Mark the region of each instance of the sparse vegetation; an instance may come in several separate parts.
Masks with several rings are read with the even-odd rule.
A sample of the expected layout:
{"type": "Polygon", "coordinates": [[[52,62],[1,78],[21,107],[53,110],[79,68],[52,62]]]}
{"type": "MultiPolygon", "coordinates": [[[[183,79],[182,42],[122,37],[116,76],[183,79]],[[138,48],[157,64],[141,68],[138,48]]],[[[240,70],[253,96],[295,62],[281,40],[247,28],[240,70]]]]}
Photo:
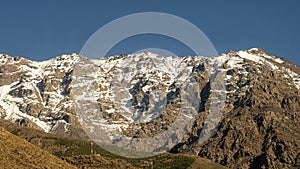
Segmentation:
{"type": "Polygon", "coordinates": [[[9,169],[14,168],[76,168],[71,165],[57,157],[42,149],[30,143],[25,140],[10,133],[6,130],[0,126],[0,168],[5,168],[9,169]]]}
{"type": "MultiPolygon", "coordinates": [[[[196,156],[180,155],[167,153],[152,157],[139,159],[122,157],[111,153],[103,149],[99,146],[97,144],[93,144],[92,147],[93,151],[91,151],[91,141],[85,140],[79,140],[68,138],[61,137],[46,133],[32,128],[19,126],[3,120],[0,120],[0,126],[2,126],[12,133],[27,140],[29,142],[47,151],[72,165],[80,168],[84,167],[91,168],[155,168],[164,168],[180,169],[187,168],[193,164],[196,161],[202,160],[203,162],[199,163],[200,165],[207,166],[211,166],[217,168],[224,168],[223,166],[219,165],[208,160],[204,161],[200,158],[196,156]]],[[[45,157],[41,157],[40,160],[44,160],[46,163],[45,157]]],[[[16,152],[17,151],[22,151],[17,148],[16,152]]]]}

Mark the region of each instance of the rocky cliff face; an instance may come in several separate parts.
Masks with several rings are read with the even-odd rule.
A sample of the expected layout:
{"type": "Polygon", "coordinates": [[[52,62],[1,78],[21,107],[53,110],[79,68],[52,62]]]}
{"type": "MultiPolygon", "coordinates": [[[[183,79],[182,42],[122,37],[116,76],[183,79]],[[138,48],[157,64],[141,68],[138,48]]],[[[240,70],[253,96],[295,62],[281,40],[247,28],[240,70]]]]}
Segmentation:
{"type": "Polygon", "coordinates": [[[36,62],[18,57],[11,57],[7,55],[1,55],[0,80],[1,101],[0,102],[1,117],[7,120],[15,122],[21,125],[31,126],[46,131],[61,134],[65,134],[74,137],[84,137],[84,132],[78,132],[79,124],[75,115],[72,101],[70,98],[70,88],[71,74],[75,63],[77,62],[78,56],[74,54],[72,55],[64,55],[48,61],[40,62],[36,62]],[[76,130],[76,133],[71,131],[76,130]]]}
{"type": "Polygon", "coordinates": [[[205,143],[200,145],[192,141],[198,134],[202,120],[188,139],[182,143],[182,146],[174,151],[181,152],[188,152],[193,149],[199,156],[208,158],[231,168],[299,168],[300,153],[299,149],[300,141],[299,128],[300,130],[300,103],[299,80],[299,67],[298,67],[278,58],[274,58],[264,51],[256,49],[247,51],[231,52],[228,54],[230,58],[223,66],[228,69],[226,83],[228,93],[227,96],[226,105],[222,119],[216,133],[205,143]]]}
{"type": "Polygon", "coordinates": [[[80,62],[91,63],[97,66],[90,69],[89,77],[84,79],[87,85],[89,78],[95,81],[90,88],[94,89],[93,98],[97,98],[97,105],[103,116],[99,126],[108,131],[118,131],[129,137],[147,137],[155,135],[169,128],[179,116],[182,107],[191,107],[190,103],[183,106],[182,98],[187,95],[185,91],[193,91],[197,110],[195,121],[187,130],[188,132],[180,143],[172,148],[171,152],[182,153],[193,153],[232,168],[299,168],[300,162],[300,98],[300,68],[283,59],[274,56],[260,49],[255,48],[246,51],[232,52],[212,58],[207,58],[198,56],[174,57],[165,57],[149,53],[143,53],[132,55],[123,55],[90,61],[76,54],[60,56],[51,60],[42,62],[35,62],[23,58],[0,55],[0,116],[5,119],[23,125],[31,126],[48,132],[80,138],[86,138],[78,119],[78,112],[74,103],[74,96],[79,97],[85,90],[86,86],[77,86],[73,82],[79,79],[74,79],[76,67],[80,62]],[[205,121],[213,104],[218,101],[214,97],[212,75],[222,74],[224,79],[226,98],[224,110],[220,122],[213,135],[203,143],[198,141],[202,130],[208,130],[205,121]],[[210,69],[212,64],[222,65],[215,70],[217,74],[210,69]],[[180,85],[188,81],[186,89],[180,85]]]}

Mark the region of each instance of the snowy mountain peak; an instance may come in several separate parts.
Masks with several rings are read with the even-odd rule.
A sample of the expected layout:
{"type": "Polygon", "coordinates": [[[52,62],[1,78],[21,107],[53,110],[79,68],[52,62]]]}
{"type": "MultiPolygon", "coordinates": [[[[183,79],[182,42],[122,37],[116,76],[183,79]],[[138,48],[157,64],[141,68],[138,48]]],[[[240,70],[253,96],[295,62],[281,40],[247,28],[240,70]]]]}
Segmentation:
{"type": "MultiPolygon", "coordinates": [[[[104,58],[96,59],[91,61],[97,70],[92,76],[97,82],[97,88],[96,93],[102,107],[102,111],[107,113],[109,117],[114,114],[118,114],[117,107],[125,103],[125,99],[117,98],[114,92],[124,93],[128,101],[132,97],[136,98],[134,106],[144,113],[144,117],[139,117],[144,122],[148,122],[158,117],[146,111],[151,109],[151,102],[143,103],[143,99],[146,95],[158,89],[162,90],[165,95],[175,92],[176,86],[183,82],[192,74],[197,75],[197,79],[202,78],[203,83],[209,82],[209,71],[208,64],[217,65],[221,72],[226,72],[225,79],[228,91],[228,96],[235,93],[235,97],[240,97],[241,91],[248,90],[253,86],[249,85],[241,86],[240,81],[246,81],[255,76],[259,76],[267,71],[272,71],[281,76],[291,88],[295,87],[300,89],[300,83],[299,68],[291,66],[287,61],[271,55],[259,48],[255,48],[247,50],[242,50],[237,52],[231,51],[227,54],[224,54],[217,57],[207,58],[199,56],[184,56],[186,57],[162,56],[149,52],[143,52],[135,54],[126,54],[104,58]],[[129,87],[124,89],[120,86],[112,85],[112,82],[123,84],[127,83],[129,87]]],[[[35,126],[49,132],[70,132],[80,126],[74,110],[74,104],[71,96],[73,91],[71,84],[74,73],[74,66],[84,59],[89,60],[89,59],[74,53],[69,55],[62,55],[47,61],[40,62],[32,61],[19,57],[13,57],[1,54],[0,57],[0,88],[1,92],[0,103],[1,117],[21,124],[35,126]]],[[[127,114],[113,120],[108,120],[112,124],[119,124],[122,120],[123,128],[128,127],[133,119],[138,117],[127,114]]],[[[120,129],[120,125],[111,126],[115,129],[120,129]]],[[[109,123],[103,123],[103,127],[109,127],[109,123]]],[[[124,110],[124,112],[131,110],[124,110]]]]}
{"type": "MultiPolygon", "coordinates": [[[[192,126],[182,128],[189,134],[182,135],[182,142],[172,148],[171,152],[178,152],[195,153],[200,156],[206,157],[229,167],[236,168],[243,166],[255,167],[263,161],[265,166],[272,166],[284,168],[291,168],[299,164],[299,138],[300,82],[300,68],[259,48],[253,48],[248,50],[234,51],[214,57],[190,56],[181,57],[163,56],[148,52],[133,54],[126,54],[92,60],[78,54],[64,55],[42,62],[31,61],[20,57],[13,57],[6,55],[0,55],[0,117],[18,124],[28,126],[49,132],[77,138],[86,138],[86,134],[81,127],[87,120],[91,125],[87,132],[96,133],[99,128],[106,132],[109,138],[117,143],[122,141],[113,137],[120,133],[128,138],[146,138],[155,136],[167,130],[178,120],[193,120],[192,126]],[[221,117],[217,118],[210,110],[217,108],[223,98],[216,93],[226,93],[225,104],[221,117]],[[215,133],[208,141],[199,143],[202,131],[209,133],[215,129],[215,133]],[[217,128],[206,123],[208,116],[211,123],[220,124],[217,128]],[[192,110],[196,112],[196,116],[189,114],[184,110],[192,110]],[[215,83],[214,78],[218,78],[225,83],[215,83]],[[227,90],[213,90],[219,87],[227,90]],[[88,110],[82,111],[86,105],[88,110]],[[97,110],[95,114],[93,109],[97,110]]],[[[168,144],[179,137],[173,137],[164,143],[168,144]]]]}

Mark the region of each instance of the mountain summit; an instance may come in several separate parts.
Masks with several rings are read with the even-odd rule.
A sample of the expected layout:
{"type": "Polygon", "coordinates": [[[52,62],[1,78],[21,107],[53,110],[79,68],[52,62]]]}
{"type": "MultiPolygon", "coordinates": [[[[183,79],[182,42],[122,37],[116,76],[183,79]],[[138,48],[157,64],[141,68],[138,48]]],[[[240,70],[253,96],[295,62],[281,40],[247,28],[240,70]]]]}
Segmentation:
{"type": "MultiPolygon", "coordinates": [[[[234,51],[214,57],[190,56],[181,57],[167,56],[161,56],[148,52],[129,55],[123,55],[91,60],[77,54],[63,55],[47,61],[41,62],[32,61],[19,57],[13,57],[0,53],[0,118],[22,125],[61,135],[77,138],[89,138],[81,126],[81,122],[74,100],[85,90],[84,86],[75,86],[73,82],[78,80],[75,75],[77,66],[81,63],[90,63],[96,66],[90,69],[89,77],[97,83],[93,83],[93,97],[97,99],[97,106],[103,115],[102,120],[96,122],[102,129],[111,133],[118,131],[129,137],[137,137],[141,138],[150,137],[171,127],[178,117],[183,106],[182,98],[186,94],[181,86],[191,76],[195,84],[192,89],[186,82],[186,90],[195,92],[197,108],[197,117],[189,128],[180,143],[172,147],[171,152],[196,154],[232,168],[300,168],[300,137],[299,133],[300,125],[300,68],[284,59],[276,57],[261,49],[254,48],[249,50],[234,51]],[[213,83],[211,77],[215,72],[222,74],[226,96],[224,109],[218,127],[212,129],[205,125],[205,120],[209,114],[210,106],[217,101],[214,97],[212,87],[213,83]],[[215,131],[211,137],[202,143],[198,141],[202,130],[215,131]],[[211,70],[211,64],[217,65],[215,70],[211,70]],[[165,100],[159,97],[165,95],[165,100]]],[[[86,72],[81,72],[83,77],[86,72]]]]}

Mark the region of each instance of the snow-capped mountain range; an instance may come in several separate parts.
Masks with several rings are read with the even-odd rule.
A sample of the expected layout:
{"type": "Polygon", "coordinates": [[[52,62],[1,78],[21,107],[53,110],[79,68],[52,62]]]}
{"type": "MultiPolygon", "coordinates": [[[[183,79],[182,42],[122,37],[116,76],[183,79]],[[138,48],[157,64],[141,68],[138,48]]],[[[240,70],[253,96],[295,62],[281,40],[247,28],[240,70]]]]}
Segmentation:
{"type": "MultiPolygon", "coordinates": [[[[2,118],[15,122],[19,122],[24,119],[29,120],[47,132],[54,131],[60,123],[64,125],[66,129],[69,124],[68,116],[73,106],[69,95],[71,91],[68,83],[71,79],[73,68],[80,59],[80,56],[76,54],[67,55],[63,55],[47,61],[41,62],[31,61],[24,58],[16,57],[12,57],[4,54],[0,54],[0,63],[1,67],[0,72],[0,89],[1,93],[0,100],[0,109],[3,109],[2,118]]],[[[111,100],[112,96],[112,89],[109,89],[109,78],[117,79],[118,74],[124,76],[124,72],[119,73],[126,68],[127,73],[123,78],[128,80],[132,84],[137,84],[140,79],[131,79],[134,77],[143,77],[148,80],[148,84],[142,87],[143,92],[147,91],[154,86],[162,85],[166,93],[168,93],[169,88],[174,81],[174,78],[187,67],[191,70],[200,64],[207,63],[207,60],[217,60],[228,67],[223,71],[229,71],[234,68],[242,69],[237,73],[246,77],[249,73],[247,70],[243,71],[244,67],[247,62],[251,62],[260,67],[260,65],[269,66],[272,71],[281,72],[285,78],[290,80],[292,87],[300,88],[300,75],[285,66],[286,61],[271,55],[256,48],[246,51],[232,52],[211,58],[207,58],[199,56],[173,57],[166,57],[147,52],[131,55],[125,55],[109,57],[105,59],[93,60],[99,67],[99,73],[96,78],[99,84],[100,99],[108,100],[111,102],[116,102],[116,100],[111,100]]],[[[225,76],[227,81],[232,81],[233,85],[238,79],[229,74],[225,76]]],[[[229,93],[236,93],[243,88],[235,87],[231,90],[228,90],[229,93]]],[[[104,111],[113,114],[116,110],[113,108],[109,108],[104,111]]],[[[147,114],[144,118],[150,121],[152,114],[147,114]]],[[[258,69],[258,75],[262,72],[258,69]]]]}
{"type": "MultiPolygon", "coordinates": [[[[294,94],[299,96],[300,82],[300,68],[279,57],[274,56],[259,48],[255,48],[236,52],[232,51],[228,53],[213,57],[193,56],[178,57],[172,56],[161,56],[148,52],[144,52],[136,54],[115,56],[91,60],[77,54],[64,55],[42,62],[33,61],[20,57],[16,57],[0,54],[0,117],[6,120],[40,129],[48,132],[75,137],[86,137],[81,127],[82,122],[78,116],[78,111],[74,101],[87,99],[88,93],[85,93],[87,86],[80,86],[77,77],[80,73],[74,71],[83,60],[86,67],[90,62],[94,67],[83,69],[91,72],[81,72],[82,80],[94,80],[92,98],[97,98],[97,106],[103,114],[103,120],[95,122],[105,130],[122,132],[128,136],[146,137],[167,128],[176,118],[178,110],[179,99],[184,93],[179,90],[180,84],[184,83],[192,75],[198,85],[194,90],[198,90],[199,100],[198,113],[208,111],[210,104],[217,102],[212,95],[212,87],[209,87],[212,74],[216,71],[224,74],[224,78],[226,98],[223,119],[226,114],[235,110],[238,102],[248,97],[249,93],[253,92],[260,78],[265,76],[274,80],[280,80],[280,85],[286,90],[295,91],[294,94]],[[212,64],[219,65],[215,71],[210,68],[212,64]],[[160,114],[152,110],[161,110],[160,114]],[[166,107],[166,111],[162,111],[162,107],[166,107]]],[[[197,117],[200,129],[207,114],[197,117]]],[[[195,133],[195,128],[188,129],[190,133],[195,133]]]]}

